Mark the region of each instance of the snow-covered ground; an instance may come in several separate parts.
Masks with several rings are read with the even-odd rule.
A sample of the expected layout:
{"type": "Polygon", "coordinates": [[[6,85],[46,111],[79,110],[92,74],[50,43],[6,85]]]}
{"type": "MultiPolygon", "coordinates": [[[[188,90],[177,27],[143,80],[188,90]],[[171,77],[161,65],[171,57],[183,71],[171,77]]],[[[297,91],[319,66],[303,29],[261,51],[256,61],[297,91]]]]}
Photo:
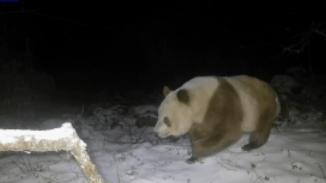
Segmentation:
{"type": "MultiPolygon", "coordinates": [[[[156,112],[156,105],[126,106],[114,106],[95,109],[93,114],[85,116],[79,115],[65,115],[57,118],[44,120],[36,124],[28,123],[36,129],[49,129],[60,126],[63,122],[72,121],[79,135],[88,145],[88,151],[106,183],[240,183],[253,183],[257,182],[280,183],[326,183],[326,132],[321,128],[307,128],[307,123],[318,124],[322,118],[316,118],[316,112],[294,120],[303,120],[301,124],[306,124],[287,127],[274,128],[268,143],[256,150],[249,152],[245,152],[240,149],[247,141],[246,135],[237,143],[220,153],[202,160],[193,164],[188,164],[184,161],[190,156],[190,149],[187,137],[182,137],[178,139],[159,139],[153,134],[151,124],[155,122],[156,112]]],[[[8,153],[0,153],[0,183],[83,183],[87,181],[72,156],[65,152],[55,153],[8,153]]],[[[20,120],[22,125],[13,119],[1,117],[1,124],[20,126],[26,126],[24,120],[20,120]]]]}

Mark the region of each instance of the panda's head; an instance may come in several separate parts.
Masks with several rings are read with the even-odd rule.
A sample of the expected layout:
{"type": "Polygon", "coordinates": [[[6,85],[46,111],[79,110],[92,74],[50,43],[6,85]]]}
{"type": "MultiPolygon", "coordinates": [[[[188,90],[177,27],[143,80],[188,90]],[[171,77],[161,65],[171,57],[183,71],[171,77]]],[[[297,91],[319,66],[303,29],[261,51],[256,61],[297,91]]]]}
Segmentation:
{"type": "Polygon", "coordinates": [[[154,132],[158,134],[159,137],[164,138],[171,136],[177,137],[186,133],[190,130],[192,117],[192,111],[190,103],[191,98],[188,90],[183,88],[178,89],[172,92],[168,87],[164,87],[163,92],[165,98],[160,105],[158,111],[158,120],[154,128],[154,132]]]}

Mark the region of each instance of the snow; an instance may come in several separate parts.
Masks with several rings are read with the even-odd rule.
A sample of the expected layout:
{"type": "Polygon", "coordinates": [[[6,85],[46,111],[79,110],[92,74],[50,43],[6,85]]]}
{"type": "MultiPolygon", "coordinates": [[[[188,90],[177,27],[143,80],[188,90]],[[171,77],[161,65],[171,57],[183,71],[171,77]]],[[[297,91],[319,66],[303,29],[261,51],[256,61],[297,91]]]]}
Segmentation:
{"type": "MultiPolygon", "coordinates": [[[[176,139],[160,139],[152,132],[153,126],[147,125],[136,128],[135,123],[141,123],[143,119],[147,122],[155,121],[157,105],[140,105],[138,106],[113,106],[95,110],[93,115],[86,117],[74,116],[73,125],[81,139],[87,143],[88,152],[105,182],[112,183],[234,183],[258,183],[262,182],[271,183],[326,183],[326,131],[319,127],[308,128],[307,122],[313,124],[322,118],[317,117],[319,112],[307,114],[302,118],[297,116],[296,120],[301,120],[307,125],[282,126],[278,128],[274,128],[267,144],[256,150],[249,152],[242,151],[240,147],[247,143],[248,135],[244,135],[240,141],[216,155],[207,158],[193,164],[187,164],[185,160],[190,157],[190,148],[187,136],[176,139]]],[[[72,156],[67,152],[35,153],[30,154],[8,152],[0,154],[0,183],[86,183],[87,179],[83,174],[72,156]]],[[[63,119],[59,117],[55,119],[48,119],[36,124],[40,129],[46,127],[59,127],[64,122],[72,119],[63,119]]],[[[0,139],[6,139],[10,142],[14,131],[9,131],[0,135],[0,139]]],[[[1,117],[0,123],[10,123],[9,118],[1,117]]],[[[58,134],[64,136],[67,131],[64,130],[53,136],[54,139],[58,134]]],[[[40,135],[52,136],[49,132],[43,135],[40,131],[40,135]]]]}

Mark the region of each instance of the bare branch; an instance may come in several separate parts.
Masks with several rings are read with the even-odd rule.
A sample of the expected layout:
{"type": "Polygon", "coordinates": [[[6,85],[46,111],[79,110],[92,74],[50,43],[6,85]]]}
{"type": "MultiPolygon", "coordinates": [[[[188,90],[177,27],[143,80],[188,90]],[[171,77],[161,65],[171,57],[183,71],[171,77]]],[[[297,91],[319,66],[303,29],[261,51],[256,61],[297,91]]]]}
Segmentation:
{"type": "Polygon", "coordinates": [[[89,156],[86,150],[86,143],[81,140],[72,126],[71,123],[64,123],[61,127],[49,130],[26,130],[4,129],[0,129],[0,151],[8,151],[31,152],[66,151],[71,153],[74,157],[78,163],[86,177],[88,178],[90,183],[103,183],[102,178],[98,172],[95,166],[91,161],[89,156]]]}

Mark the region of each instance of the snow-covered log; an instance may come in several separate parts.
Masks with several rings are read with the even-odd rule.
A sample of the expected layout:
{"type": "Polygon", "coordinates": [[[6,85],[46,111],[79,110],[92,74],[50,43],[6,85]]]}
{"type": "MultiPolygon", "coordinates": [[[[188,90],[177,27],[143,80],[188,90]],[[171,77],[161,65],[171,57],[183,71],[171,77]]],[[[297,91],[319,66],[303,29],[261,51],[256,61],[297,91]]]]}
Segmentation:
{"type": "Polygon", "coordinates": [[[72,125],[68,122],[63,124],[60,128],[57,128],[49,130],[29,130],[7,129],[0,129],[0,151],[33,152],[66,151],[71,153],[74,157],[78,163],[85,175],[91,183],[103,183],[102,179],[95,166],[91,161],[89,156],[86,150],[86,143],[81,140],[72,125]]]}

